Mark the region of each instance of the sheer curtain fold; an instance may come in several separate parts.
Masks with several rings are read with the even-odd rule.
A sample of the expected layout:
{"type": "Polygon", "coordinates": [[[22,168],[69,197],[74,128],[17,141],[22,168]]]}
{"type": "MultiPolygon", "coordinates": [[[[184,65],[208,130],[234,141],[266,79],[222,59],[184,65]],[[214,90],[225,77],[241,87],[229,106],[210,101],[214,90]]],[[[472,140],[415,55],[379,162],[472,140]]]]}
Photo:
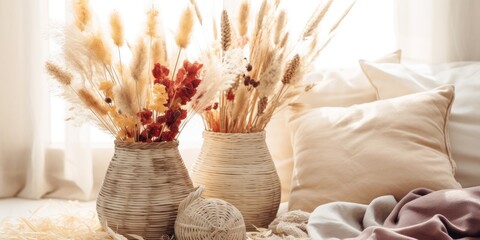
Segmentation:
{"type": "MultiPolygon", "coordinates": [[[[26,185],[31,186],[29,197],[37,198],[41,196],[38,193],[39,188],[33,185],[29,185],[28,182],[33,182],[36,173],[43,174],[34,170],[37,164],[42,165],[43,159],[42,151],[44,146],[40,130],[45,129],[42,109],[35,109],[34,105],[41,104],[44,89],[42,85],[43,78],[37,65],[43,54],[43,42],[38,35],[40,31],[30,26],[40,27],[42,23],[37,21],[42,18],[42,12],[37,10],[33,11],[36,7],[42,8],[37,1],[0,1],[0,25],[2,30],[0,45],[2,57],[0,61],[0,69],[2,87],[0,88],[1,110],[0,127],[1,131],[0,142],[0,179],[0,197],[6,197],[18,195],[26,185]]],[[[44,178],[38,178],[36,182],[41,183],[44,178]]]]}
{"type": "Polygon", "coordinates": [[[456,61],[480,61],[480,28],[478,24],[480,21],[480,1],[476,0],[424,0],[420,1],[416,0],[396,0],[395,7],[397,42],[402,51],[403,61],[414,63],[442,63],[456,61]]]}
{"type": "Polygon", "coordinates": [[[88,140],[88,131],[74,127],[69,127],[67,140],[64,145],[52,149],[50,142],[49,94],[51,94],[49,80],[45,77],[44,63],[48,56],[48,27],[49,23],[48,8],[48,0],[21,0],[19,1],[0,1],[0,55],[0,78],[1,82],[0,95],[0,198],[11,197],[19,197],[37,199],[44,197],[51,197],[84,200],[92,200],[96,195],[94,184],[92,154],[88,140]]]}

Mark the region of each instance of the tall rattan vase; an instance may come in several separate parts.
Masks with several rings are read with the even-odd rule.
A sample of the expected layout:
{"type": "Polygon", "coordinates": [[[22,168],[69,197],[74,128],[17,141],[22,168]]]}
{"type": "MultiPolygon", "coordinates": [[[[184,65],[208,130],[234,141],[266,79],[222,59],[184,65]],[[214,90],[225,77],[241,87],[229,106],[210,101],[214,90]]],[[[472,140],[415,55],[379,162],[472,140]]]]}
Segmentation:
{"type": "Polygon", "coordinates": [[[178,150],[178,142],[144,143],[128,143],[115,141],[115,152],[106,174],[101,190],[98,196],[96,206],[100,222],[107,225],[113,230],[123,235],[134,234],[141,236],[148,240],[155,239],[171,239],[165,237],[174,235],[174,226],[179,203],[193,190],[193,185],[178,150]]]}
{"type": "Polygon", "coordinates": [[[278,210],[281,192],[279,178],[265,141],[265,132],[251,133],[219,133],[204,131],[204,141],[200,155],[193,167],[192,178],[194,185],[205,185],[205,191],[203,196],[207,198],[219,198],[225,200],[233,205],[240,210],[244,218],[247,231],[255,230],[254,226],[257,227],[267,227],[274,219],[278,210]]]}

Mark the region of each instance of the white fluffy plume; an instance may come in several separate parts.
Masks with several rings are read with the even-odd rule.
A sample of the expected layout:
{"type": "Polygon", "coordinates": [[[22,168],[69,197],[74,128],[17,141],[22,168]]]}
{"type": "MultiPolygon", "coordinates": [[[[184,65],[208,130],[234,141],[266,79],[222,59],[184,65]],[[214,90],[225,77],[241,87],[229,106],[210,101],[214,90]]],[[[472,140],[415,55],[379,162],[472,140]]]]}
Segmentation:
{"type": "Polygon", "coordinates": [[[201,62],[204,64],[203,79],[197,89],[197,92],[192,100],[194,106],[193,109],[198,113],[202,113],[205,109],[213,104],[218,95],[217,94],[231,87],[233,83],[237,80],[237,77],[245,72],[246,61],[244,59],[242,49],[232,49],[225,52],[224,61],[220,62],[218,58],[209,56],[204,57],[201,62]]]}

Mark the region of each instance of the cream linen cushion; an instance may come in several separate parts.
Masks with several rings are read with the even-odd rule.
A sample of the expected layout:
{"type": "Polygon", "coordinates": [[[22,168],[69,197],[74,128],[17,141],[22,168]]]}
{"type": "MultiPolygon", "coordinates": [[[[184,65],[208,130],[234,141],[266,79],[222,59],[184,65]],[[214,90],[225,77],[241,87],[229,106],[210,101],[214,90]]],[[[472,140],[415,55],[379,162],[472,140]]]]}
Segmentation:
{"type": "MultiPolygon", "coordinates": [[[[359,67],[352,69],[333,69],[315,72],[306,79],[306,82],[316,84],[310,91],[302,93],[296,101],[307,104],[314,107],[328,106],[341,107],[350,106],[354,104],[370,102],[376,100],[375,92],[359,67]]],[[[291,187],[291,183],[293,167],[293,159],[292,146],[287,122],[288,118],[288,111],[282,110],[275,114],[266,128],[266,141],[270,151],[280,178],[282,193],[282,202],[288,201],[289,194],[291,187]]],[[[400,50],[377,59],[376,62],[393,63],[400,63],[401,53],[400,50]]]]}
{"type": "Polygon", "coordinates": [[[480,135],[480,62],[459,62],[429,66],[422,65],[383,64],[361,61],[362,68],[376,90],[378,99],[386,99],[413,93],[432,89],[442,84],[453,84],[455,87],[455,100],[452,107],[449,124],[449,132],[452,155],[457,165],[456,177],[463,187],[480,186],[480,147],[479,143],[480,135]]]}
{"type": "Polygon", "coordinates": [[[446,132],[447,119],[454,94],[453,86],[444,86],[433,90],[391,99],[356,105],[346,108],[339,107],[311,108],[293,107],[293,114],[289,122],[294,148],[294,156],[295,162],[292,186],[289,202],[289,210],[313,211],[318,205],[335,201],[345,201],[365,204],[382,195],[394,195],[398,200],[415,188],[424,187],[436,190],[440,189],[461,187],[454,178],[455,164],[450,156],[448,136],[446,132]]]}

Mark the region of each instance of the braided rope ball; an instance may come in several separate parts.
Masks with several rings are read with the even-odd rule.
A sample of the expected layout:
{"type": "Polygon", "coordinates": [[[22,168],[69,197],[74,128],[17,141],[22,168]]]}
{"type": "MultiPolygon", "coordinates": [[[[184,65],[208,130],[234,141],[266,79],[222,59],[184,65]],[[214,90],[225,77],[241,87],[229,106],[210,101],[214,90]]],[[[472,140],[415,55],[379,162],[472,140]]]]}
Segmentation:
{"type": "Polygon", "coordinates": [[[246,237],[246,229],[243,217],[240,211],[233,205],[221,199],[211,198],[205,199],[201,197],[204,188],[200,186],[180,203],[175,224],[175,236],[177,240],[244,240],[246,237]]]}

